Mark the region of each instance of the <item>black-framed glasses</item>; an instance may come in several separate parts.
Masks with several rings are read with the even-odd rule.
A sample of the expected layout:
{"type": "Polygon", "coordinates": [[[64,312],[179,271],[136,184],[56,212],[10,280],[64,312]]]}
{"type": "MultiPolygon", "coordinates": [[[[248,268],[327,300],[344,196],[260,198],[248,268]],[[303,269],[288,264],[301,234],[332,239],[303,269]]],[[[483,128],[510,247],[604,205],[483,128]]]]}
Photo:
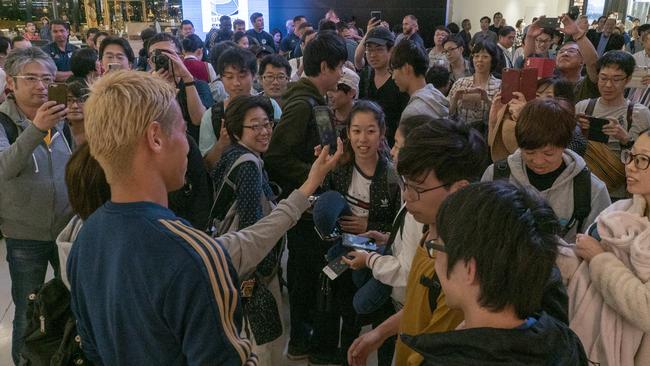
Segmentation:
{"type": "Polygon", "coordinates": [[[250,125],[243,125],[244,128],[247,128],[252,130],[256,133],[261,133],[263,130],[270,131],[273,129],[273,124],[269,121],[266,122],[262,124],[250,125]]]}
{"type": "Polygon", "coordinates": [[[287,80],[289,80],[288,79],[287,75],[283,74],[280,74],[276,75],[262,75],[262,79],[267,82],[272,82],[276,81],[283,82],[287,80]]]}
{"type": "Polygon", "coordinates": [[[629,150],[623,150],[621,154],[621,161],[626,165],[630,164],[633,160],[637,169],[643,170],[647,170],[650,166],[650,156],[643,154],[634,154],[629,150]]]}
{"type": "Polygon", "coordinates": [[[447,49],[444,49],[442,52],[442,54],[447,55],[453,51],[461,47],[462,46],[459,46],[451,48],[447,49]]]}
{"type": "Polygon", "coordinates": [[[418,189],[407,183],[403,177],[400,177],[402,186],[402,190],[407,194],[412,193],[410,194],[415,194],[416,199],[412,201],[418,201],[421,199],[421,195],[424,193],[432,191],[448,186],[450,184],[443,184],[432,188],[424,189],[418,189]]]}
{"type": "Polygon", "coordinates": [[[446,253],[445,247],[442,243],[438,242],[438,239],[430,239],[432,240],[425,241],[425,248],[430,258],[435,258],[435,253],[436,251],[446,253]]]}

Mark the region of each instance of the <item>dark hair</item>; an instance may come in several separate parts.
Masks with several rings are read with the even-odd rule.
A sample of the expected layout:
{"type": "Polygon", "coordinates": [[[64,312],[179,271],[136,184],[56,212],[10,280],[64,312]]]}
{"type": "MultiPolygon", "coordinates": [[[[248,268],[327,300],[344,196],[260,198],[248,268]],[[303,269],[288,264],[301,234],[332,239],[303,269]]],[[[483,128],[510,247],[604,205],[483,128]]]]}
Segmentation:
{"type": "Polygon", "coordinates": [[[448,24],[447,23],[447,28],[451,33],[452,35],[460,32],[460,30],[459,25],[453,22],[448,24]]]}
{"type": "Polygon", "coordinates": [[[226,15],[222,15],[219,19],[220,22],[227,21],[231,21],[231,18],[230,17],[226,15]]]}
{"type": "Polygon", "coordinates": [[[256,19],[260,17],[263,17],[263,14],[258,12],[254,12],[250,17],[250,19],[251,23],[255,23],[256,19]]]}
{"type": "Polygon", "coordinates": [[[83,77],[73,76],[68,78],[65,83],[67,87],[69,93],[73,95],[76,98],[86,98],[89,94],[89,89],[87,79],[83,77]]]}
{"type": "Polygon", "coordinates": [[[167,33],[162,32],[164,33],[158,33],[149,39],[149,41],[147,45],[147,54],[149,53],[148,48],[157,43],[164,42],[171,42],[176,48],[178,53],[182,51],[182,47],[179,40],[175,37],[167,33]]]}
{"type": "Polygon", "coordinates": [[[306,17],[303,15],[298,15],[293,18],[293,22],[296,22],[302,20],[300,19],[305,19],[306,21],[306,17]]]}
{"type": "Polygon", "coordinates": [[[465,43],[462,37],[458,34],[454,34],[447,38],[443,43],[443,48],[445,44],[449,42],[452,42],[456,44],[456,46],[465,47],[465,43]]]}
{"type": "MultiPolygon", "coordinates": [[[[380,130],[381,137],[380,142],[380,146],[378,150],[378,155],[381,157],[390,157],[390,148],[387,143],[385,137],[386,128],[385,115],[381,107],[375,102],[368,100],[358,100],[353,106],[347,121],[348,136],[350,135],[349,130],[351,126],[352,119],[359,113],[371,113],[373,116],[380,130]]],[[[355,155],[349,138],[345,140],[344,151],[344,155],[341,160],[341,164],[353,163],[355,155]]]]}
{"type": "Polygon", "coordinates": [[[86,38],[90,37],[90,35],[93,35],[98,33],[101,31],[97,28],[93,27],[94,28],[89,28],[86,32],[86,38]]]}
{"type": "Polygon", "coordinates": [[[222,41],[215,44],[209,52],[210,62],[213,67],[215,71],[218,70],[218,60],[221,55],[226,51],[232,48],[236,48],[239,46],[235,42],[231,41],[222,41]]]}
{"type": "Polygon", "coordinates": [[[516,34],[516,30],[514,27],[510,26],[505,26],[501,28],[498,35],[501,37],[507,37],[510,33],[515,32],[516,34]]]}
{"type": "Polygon", "coordinates": [[[597,20],[597,22],[600,22],[601,19],[603,19],[607,20],[607,16],[604,15],[600,16],[597,20]]]}
{"type": "Polygon", "coordinates": [[[342,32],[342,31],[350,29],[350,28],[346,22],[342,21],[338,23],[336,23],[336,31],[338,32],[342,32]]]}
{"type": "Polygon", "coordinates": [[[0,54],[7,54],[9,49],[10,49],[11,41],[9,38],[2,36],[0,36],[0,54]]]}
{"type": "Polygon", "coordinates": [[[650,30],[650,24],[646,23],[639,26],[638,27],[637,31],[640,33],[646,32],[646,31],[650,30]]]}
{"type": "Polygon", "coordinates": [[[141,31],[140,36],[145,44],[147,42],[157,33],[155,29],[148,27],[141,31]]]}
{"type": "Polygon", "coordinates": [[[233,34],[233,42],[238,43],[240,39],[241,39],[248,36],[247,35],[245,32],[241,31],[238,31],[233,34]]]}
{"type": "Polygon", "coordinates": [[[188,52],[195,52],[200,49],[203,49],[204,45],[203,41],[200,38],[200,37],[194,34],[191,34],[183,39],[182,43],[183,51],[188,52]]]}
{"type": "Polygon", "coordinates": [[[558,98],[538,98],[527,103],[521,111],[515,127],[515,137],[520,148],[530,150],[542,148],[548,145],[561,148],[566,148],[571,140],[576,126],[576,120],[572,104],[566,100],[558,98]]]}
{"type": "Polygon", "coordinates": [[[64,26],[65,29],[69,31],[70,31],[70,23],[61,19],[55,19],[49,22],[50,28],[52,30],[54,25],[59,25],[64,26]]]}
{"type": "Polygon", "coordinates": [[[292,70],[291,66],[286,58],[277,54],[271,54],[266,56],[260,61],[259,68],[259,75],[262,75],[265,71],[267,66],[270,65],[279,68],[284,68],[286,72],[288,77],[290,77],[292,70]]]}
{"type": "Polygon", "coordinates": [[[404,39],[397,44],[393,49],[390,61],[391,68],[396,69],[400,68],[407,64],[413,67],[415,75],[424,77],[429,66],[429,58],[423,49],[415,43],[410,40],[404,39]]]}
{"type": "Polygon", "coordinates": [[[299,25],[298,30],[301,30],[309,27],[313,28],[313,25],[307,21],[304,22],[299,25]]]}
{"type": "Polygon", "coordinates": [[[15,46],[14,46],[16,42],[19,42],[27,40],[25,37],[18,35],[20,36],[16,36],[11,39],[11,44],[12,48],[15,48],[15,46]]]}
{"type": "Polygon", "coordinates": [[[307,37],[318,32],[314,31],[315,30],[305,30],[300,40],[301,45],[302,44],[306,43],[306,41],[307,37]]]}
{"type": "Polygon", "coordinates": [[[409,135],[412,130],[428,123],[433,123],[436,119],[432,117],[427,115],[413,115],[415,116],[410,116],[403,119],[399,122],[398,129],[402,134],[403,137],[405,138],[409,135]]]}
{"type": "Polygon", "coordinates": [[[336,23],[330,20],[322,19],[319,22],[318,26],[318,30],[319,32],[329,30],[333,31],[337,31],[337,28],[336,23]]]}
{"type": "Polygon", "coordinates": [[[230,66],[242,72],[249,71],[253,77],[257,71],[257,61],[255,56],[251,51],[237,47],[226,50],[219,58],[217,65],[217,73],[222,76],[225,71],[226,67],[230,66]]]}
{"type": "Polygon", "coordinates": [[[518,19],[515,26],[517,27],[515,28],[519,28],[523,22],[525,20],[523,19],[518,19]]]}
{"type": "Polygon", "coordinates": [[[498,16],[502,16],[504,15],[500,12],[496,12],[493,14],[493,18],[498,16]]]}
{"type": "Polygon", "coordinates": [[[519,188],[503,180],[472,184],[463,188],[451,195],[442,203],[437,215],[437,223],[438,233],[443,242],[447,258],[447,278],[457,262],[474,260],[476,264],[476,272],[475,276],[480,288],[478,300],[480,306],[494,312],[501,311],[511,305],[518,317],[524,319],[541,309],[543,295],[556,260],[559,242],[557,235],[558,231],[558,221],[553,211],[541,196],[532,191],[519,188]]]}
{"type": "Polygon", "coordinates": [[[597,70],[599,73],[602,68],[607,67],[616,66],[625,73],[627,77],[631,76],[634,70],[636,64],[635,60],[632,55],[624,51],[613,50],[606,53],[598,59],[597,66],[597,70]]]}
{"type": "Polygon", "coordinates": [[[448,86],[450,79],[450,74],[449,68],[438,65],[433,65],[427,72],[425,78],[427,83],[432,85],[438,89],[448,86]]]}
{"type": "MultiPolygon", "coordinates": [[[[501,61],[501,53],[499,48],[493,42],[489,41],[479,41],[473,46],[471,54],[473,55],[478,53],[484,50],[491,56],[491,65],[490,72],[494,73],[498,66],[501,61]]],[[[473,57],[471,57],[470,62],[473,70],[473,57]]]]}
{"type": "Polygon", "coordinates": [[[491,18],[487,16],[484,16],[480,18],[480,22],[484,21],[482,20],[487,20],[489,24],[490,22],[491,24],[491,18]]]}
{"type": "Polygon", "coordinates": [[[70,69],[74,76],[85,78],[92,72],[96,71],[96,63],[98,59],[98,54],[96,50],[91,48],[85,48],[81,49],[78,49],[73,52],[70,61],[70,69]]]}
{"type": "Polygon", "coordinates": [[[275,29],[271,30],[270,34],[273,36],[275,36],[275,34],[279,33],[281,37],[281,39],[283,38],[283,34],[282,33],[278,28],[273,28],[275,29]]]}
{"type": "Polygon", "coordinates": [[[303,55],[304,71],[307,76],[316,77],[320,75],[321,69],[321,62],[325,61],[328,68],[332,70],[336,69],[341,64],[347,60],[347,51],[345,43],[343,39],[333,31],[323,31],[318,33],[316,37],[312,41],[308,43],[303,51],[303,55]]]}
{"type": "Polygon", "coordinates": [[[191,25],[194,29],[194,27],[193,23],[189,20],[186,19],[181,22],[180,26],[181,30],[183,26],[186,25],[191,25]]]}
{"type": "Polygon", "coordinates": [[[239,24],[241,24],[245,25],[245,21],[241,19],[235,19],[233,22],[233,27],[239,24]]]}
{"type": "Polygon", "coordinates": [[[268,116],[269,120],[273,122],[274,116],[274,110],[270,98],[263,96],[237,96],[231,100],[225,112],[225,126],[231,141],[235,142],[242,137],[244,127],[243,127],[246,114],[249,110],[259,107],[263,109],[268,116]]]}
{"type": "Polygon", "coordinates": [[[557,77],[551,77],[547,78],[539,79],[537,85],[538,90],[542,86],[548,84],[547,88],[549,87],[553,87],[553,93],[555,98],[560,98],[565,99],[571,103],[572,105],[576,103],[575,87],[575,83],[563,78],[557,77]]]}
{"type": "Polygon", "coordinates": [[[93,41],[97,46],[97,42],[99,38],[103,36],[104,37],[109,37],[110,35],[109,33],[105,32],[97,32],[93,37],[93,41]]]}
{"type": "Polygon", "coordinates": [[[65,170],[65,180],[68,192],[68,196],[72,211],[79,215],[82,220],[86,220],[89,216],[110,199],[110,187],[108,184],[103,170],[97,161],[92,157],[87,143],[84,143],[74,151],[67,164],[65,170]]]}
{"type": "MultiPolygon", "coordinates": [[[[540,35],[544,34],[546,34],[550,36],[552,41],[552,39],[555,35],[555,30],[551,28],[542,28],[542,33],[540,33],[540,35]]],[[[538,36],[536,37],[539,37],[539,34],[538,36]]]]}
{"type": "Polygon", "coordinates": [[[123,50],[129,62],[129,64],[133,64],[135,61],[135,56],[132,48],[127,40],[123,38],[115,36],[109,36],[104,39],[99,46],[99,59],[103,58],[103,54],[106,48],[110,45],[115,45],[120,46],[123,50]]]}
{"type": "Polygon", "coordinates": [[[607,44],[607,51],[612,50],[621,50],[622,48],[625,44],[625,39],[623,35],[621,34],[611,34],[609,40],[607,44]]]}
{"type": "Polygon", "coordinates": [[[406,138],[404,146],[400,150],[397,167],[399,174],[414,180],[424,179],[429,173],[433,172],[438,180],[447,185],[463,180],[471,181],[478,181],[486,168],[488,155],[486,143],[478,132],[465,124],[447,119],[436,119],[411,131],[406,138]]]}
{"type": "Polygon", "coordinates": [[[446,33],[447,33],[448,36],[452,34],[451,33],[450,29],[449,29],[443,25],[440,25],[435,27],[434,33],[435,35],[435,31],[442,31],[446,33]]]}

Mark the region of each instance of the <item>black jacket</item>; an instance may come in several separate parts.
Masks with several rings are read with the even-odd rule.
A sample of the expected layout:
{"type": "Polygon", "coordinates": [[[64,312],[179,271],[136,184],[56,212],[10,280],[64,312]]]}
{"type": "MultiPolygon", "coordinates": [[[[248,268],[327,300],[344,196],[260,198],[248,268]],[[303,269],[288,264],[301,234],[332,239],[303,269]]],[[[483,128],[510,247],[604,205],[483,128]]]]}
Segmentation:
{"type": "Polygon", "coordinates": [[[313,83],[306,78],[302,78],[290,86],[283,97],[283,111],[280,121],[274,130],[268,150],[264,155],[265,167],[269,175],[270,180],[278,184],[283,190],[281,197],[286,197],[295,189],[301,186],[307,177],[314,159],[314,147],[320,143],[318,131],[313,116],[313,105],[327,105],[324,98],[313,83]]]}
{"type": "Polygon", "coordinates": [[[538,365],[564,365],[571,366],[588,365],[588,360],[582,345],[577,335],[564,324],[545,313],[535,316],[537,320],[530,328],[522,329],[473,328],[440,333],[425,334],[417,336],[401,335],[402,341],[424,356],[423,366],[443,365],[447,366],[462,365],[482,365],[486,366],[507,365],[533,366],[538,365]]]}
{"type": "MultiPolygon", "coordinates": [[[[394,219],[401,206],[401,201],[400,188],[398,182],[398,177],[391,163],[385,158],[380,158],[370,185],[370,205],[367,230],[390,231],[394,219]]],[[[323,190],[334,190],[344,195],[348,192],[352,179],[352,175],[354,166],[354,161],[337,168],[328,175],[323,184],[323,190]]]]}

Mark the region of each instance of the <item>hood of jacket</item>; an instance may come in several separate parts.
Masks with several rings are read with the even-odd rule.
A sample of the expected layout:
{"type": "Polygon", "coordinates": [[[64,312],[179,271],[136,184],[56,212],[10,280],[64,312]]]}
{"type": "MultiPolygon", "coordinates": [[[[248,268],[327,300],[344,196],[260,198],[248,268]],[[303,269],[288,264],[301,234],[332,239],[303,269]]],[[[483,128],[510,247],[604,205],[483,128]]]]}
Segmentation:
{"type": "Polygon", "coordinates": [[[448,99],[437,89],[431,84],[427,84],[424,88],[418,90],[410,96],[409,102],[402,115],[402,119],[416,115],[429,115],[438,118],[445,118],[449,116],[449,108],[450,104],[448,99]]]}
{"type": "Polygon", "coordinates": [[[478,328],[458,330],[449,332],[425,334],[414,336],[401,335],[402,341],[424,357],[423,365],[468,365],[472,364],[491,365],[587,365],[588,363],[583,347],[577,335],[564,324],[545,313],[535,316],[537,321],[527,329],[512,329],[478,328]]]}
{"type": "Polygon", "coordinates": [[[326,102],[324,96],[320,94],[320,92],[314,83],[313,84],[308,78],[304,77],[289,85],[288,88],[283,97],[283,105],[287,106],[287,103],[294,99],[313,98],[316,100],[317,104],[326,105],[326,102]]]}

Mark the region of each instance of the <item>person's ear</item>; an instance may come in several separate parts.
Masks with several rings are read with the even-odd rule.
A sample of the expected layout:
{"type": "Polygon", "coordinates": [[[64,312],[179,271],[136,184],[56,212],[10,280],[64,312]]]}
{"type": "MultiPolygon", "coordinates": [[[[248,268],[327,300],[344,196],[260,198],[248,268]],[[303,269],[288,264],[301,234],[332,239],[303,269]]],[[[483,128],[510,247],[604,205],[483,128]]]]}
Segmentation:
{"type": "Polygon", "coordinates": [[[454,183],[451,185],[449,190],[451,194],[452,194],[461,189],[467,186],[471,183],[467,180],[463,179],[454,183]]]}
{"type": "Polygon", "coordinates": [[[461,263],[463,267],[463,279],[466,285],[472,285],[476,284],[478,280],[477,277],[477,270],[476,266],[477,266],[475,258],[471,258],[467,261],[462,261],[461,263]]]}
{"type": "Polygon", "coordinates": [[[12,92],[14,92],[16,89],[16,79],[15,79],[7,74],[5,78],[6,80],[6,87],[12,92]]]}
{"type": "Polygon", "coordinates": [[[163,130],[162,126],[158,121],[154,121],[148,126],[145,134],[148,148],[153,152],[157,154],[161,152],[163,148],[163,136],[165,133],[163,130]]]}
{"type": "Polygon", "coordinates": [[[320,73],[323,74],[329,69],[329,68],[326,61],[321,61],[320,66],[320,73]]]}

